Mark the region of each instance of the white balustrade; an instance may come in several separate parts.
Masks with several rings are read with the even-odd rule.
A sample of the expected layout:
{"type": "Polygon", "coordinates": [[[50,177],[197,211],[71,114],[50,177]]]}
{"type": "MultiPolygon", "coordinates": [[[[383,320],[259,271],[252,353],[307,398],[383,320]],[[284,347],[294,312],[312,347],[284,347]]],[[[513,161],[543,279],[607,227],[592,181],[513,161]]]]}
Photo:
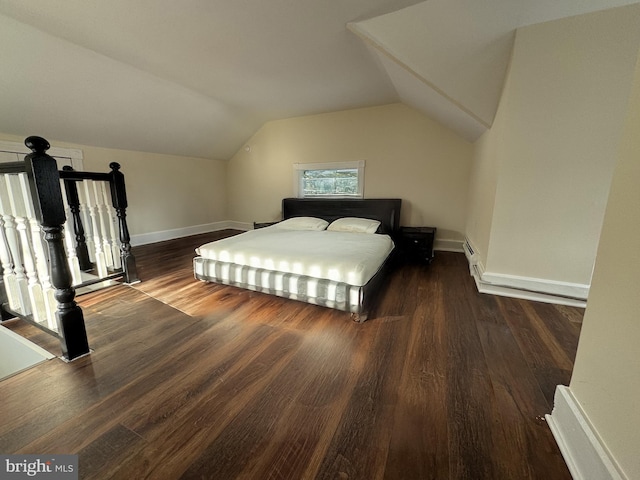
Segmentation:
{"type": "MultiPolygon", "coordinates": [[[[2,278],[10,310],[23,315],[31,315],[34,321],[54,331],[58,330],[56,317],[57,303],[50,277],[48,252],[45,246],[41,227],[37,219],[26,172],[0,174],[0,264],[2,268],[2,278]]],[[[109,276],[109,269],[118,270],[122,268],[116,213],[111,204],[108,182],[87,180],[77,181],[81,218],[85,229],[87,246],[98,278],[109,276]]],[[[84,280],[76,253],[73,217],[66,195],[62,194],[67,221],[64,226],[65,244],[73,285],[80,285],[84,280]]],[[[64,181],[60,182],[64,193],[64,181]]]]}
{"type": "Polygon", "coordinates": [[[103,251],[105,256],[105,262],[107,266],[113,268],[114,264],[110,239],[108,225],[109,212],[105,203],[103,194],[104,186],[104,182],[93,181],[93,191],[96,202],[96,210],[99,218],[101,239],[103,251]]]}
{"type": "MultiPolygon", "coordinates": [[[[71,268],[74,285],[78,285],[90,279],[96,279],[108,276],[110,272],[122,269],[116,212],[111,203],[109,182],[105,181],[91,180],[85,179],[76,181],[75,186],[77,190],[79,203],[78,210],[84,233],[84,237],[90,261],[93,265],[94,274],[83,273],[79,269],[75,241],[73,214],[66,195],[62,195],[67,221],[65,225],[65,245],[71,268]]],[[[66,188],[65,182],[61,180],[62,189],[66,188]]]]}
{"type": "Polygon", "coordinates": [[[80,205],[80,212],[81,220],[83,224],[85,232],[85,239],[90,262],[95,264],[96,260],[95,254],[95,250],[92,221],[89,211],[87,195],[86,193],[87,189],[85,185],[88,180],[83,180],[78,183],[77,188],[80,205]]]}
{"type": "Polygon", "coordinates": [[[6,292],[8,302],[11,309],[15,311],[21,311],[22,307],[22,303],[16,274],[14,270],[12,251],[9,242],[9,235],[15,244],[13,225],[15,226],[11,212],[8,189],[6,182],[6,175],[0,173],[0,259],[3,271],[3,282],[6,292]]]}
{"type": "MultiPolygon", "coordinates": [[[[46,320],[48,328],[57,332],[58,328],[55,313],[57,309],[57,302],[54,296],[55,290],[52,285],[50,279],[48,259],[44,246],[43,233],[40,225],[37,219],[27,176],[25,173],[17,174],[17,182],[19,185],[19,192],[22,196],[22,205],[26,220],[28,236],[28,241],[29,247],[32,247],[33,257],[35,264],[36,277],[39,283],[32,287],[34,292],[32,295],[35,299],[37,308],[34,308],[34,320],[41,323],[46,320]],[[42,298],[42,303],[40,303],[40,295],[42,298]]],[[[31,248],[24,247],[27,251],[31,248]]]]}
{"type": "Polygon", "coordinates": [[[35,216],[35,210],[26,173],[0,174],[0,259],[2,263],[4,284],[10,309],[22,315],[31,315],[34,322],[39,323],[54,331],[58,330],[56,318],[57,301],[54,296],[55,291],[50,281],[48,258],[44,247],[41,227],[35,216]]]}
{"type": "Polygon", "coordinates": [[[84,180],[82,184],[84,191],[84,195],[89,214],[91,221],[90,231],[91,235],[87,235],[92,238],[93,247],[95,251],[95,264],[98,277],[106,277],[108,273],[105,254],[102,248],[102,235],[100,221],[100,215],[97,207],[96,190],[93,185],[95,183],[91,180],[84,180]]]}
{"type": "Polygon", "coordinates": [[[26,174],[20,173],[7,176],[7,184],[12,208],[16,222],[21,244],[23,262],[27,278],[27,286],[33,320],[37,323],[45,323],[50,324],[42,286],[36,268],[36,258],[33,245],[29,216],[35,216],[30,197],[30,192],[26,174]]]}
{"type": "Polygon", "coordinates": [[[100,184],[107,217],[107,221],[109,228],[110,243],[112,252],[113,264],[113,268],[117,270],[122,268],[117,221],[117,215],[111,203],[111,197],[107,194],[108,186],[108,182],[101,182],[100,184]]]}
{"type": "Polygon", "coordinates": [[[6,280],[8,296],[12,294],[13,298],[8,298],[11,309],[19,313],[26,315],[31,313],[30,301],[28,301],[29,295],[28,282],[23,264],[22,253],[13,204],[11,200],[10,184],[10,180],[13,174],[2,174],[0,177],[0,195],[2,206],[2,214],[6,243],[8,247],[11,260],[10,272],[7,276],[6,280]]]}
{"type": "Polygon", "coordinates": [[[61,187],[63,194],[62,196],[65,214],[67,220],[64,225],[64,242],[69,266],[72,277],[72,285],[79,285],[83,281],[78,258],[76,253],[75,242],[75,233],[73,230],[73,216],[66,197],[64,181],[60,180],[61,187]]]}

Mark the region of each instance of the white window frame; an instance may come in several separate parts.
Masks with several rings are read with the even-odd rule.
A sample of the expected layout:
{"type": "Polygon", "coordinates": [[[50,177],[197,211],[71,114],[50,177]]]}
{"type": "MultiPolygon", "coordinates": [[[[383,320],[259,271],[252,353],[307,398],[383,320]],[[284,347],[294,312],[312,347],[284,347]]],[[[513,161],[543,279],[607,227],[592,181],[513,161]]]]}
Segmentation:
{"type": "Polygon", "coordinates": [[[294,173],[293,186],[294,196],[298,198],[364,198],[364,180],[365,160],[357,161],[320,163],[299,163],[293,164],[294,173]],[[340,169],[358,169],[358,190],[357,194],[353,195],[304,195],[303,190],[303,176],[305,171],[312,170],[337,170],[340,169]]]}

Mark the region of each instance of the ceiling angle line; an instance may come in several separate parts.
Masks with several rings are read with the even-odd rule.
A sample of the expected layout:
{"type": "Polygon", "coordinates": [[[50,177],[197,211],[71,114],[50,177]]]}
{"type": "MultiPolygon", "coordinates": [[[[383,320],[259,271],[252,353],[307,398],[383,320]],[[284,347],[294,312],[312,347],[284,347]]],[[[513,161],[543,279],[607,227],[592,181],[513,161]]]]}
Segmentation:
{"type": "Polygon", "coordinates": [[[359,27],[357,23],[351,22],[347,24],[347,29],[353,33],[366,43],[384,55],[409,73],[424,84],[453,104],[463,112],[471,117],[476,121],[487,129],[491,129],[491,124],[481,118],[427,79],[418,73],[408,65],[402,61],[366,32],[359,27]]]}

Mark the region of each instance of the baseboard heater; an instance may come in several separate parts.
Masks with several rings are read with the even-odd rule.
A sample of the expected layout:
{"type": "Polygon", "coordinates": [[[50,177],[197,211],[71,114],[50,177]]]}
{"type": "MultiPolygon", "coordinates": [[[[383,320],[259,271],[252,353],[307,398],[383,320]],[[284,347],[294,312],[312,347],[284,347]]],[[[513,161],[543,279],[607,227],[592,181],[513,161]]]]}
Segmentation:
{"type": "Polygon", "coordinates": [[[558,282],[548,282],[538,279],[531,279],[506,275],[486,274],[475,249],[469,239],[465,238],[463,249],[469,264],[470,274],[474,279],[479,292],[484,293],[543,302],[581,307],[586,307],[586,300],[588,292],[588,286],[567,284],[562,284],[558,282]],[[547,288],[546,290],[535,288],[537,284],[547,288]],[[578,294],[572,295],[566,291],[576,290],[578,294]]]}

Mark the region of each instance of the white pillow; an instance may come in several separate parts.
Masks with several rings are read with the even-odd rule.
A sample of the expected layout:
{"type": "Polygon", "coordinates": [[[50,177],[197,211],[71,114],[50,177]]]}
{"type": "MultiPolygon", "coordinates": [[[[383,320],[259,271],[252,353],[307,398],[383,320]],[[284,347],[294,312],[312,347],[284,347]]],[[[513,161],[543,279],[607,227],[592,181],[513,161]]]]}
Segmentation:
{"type": "Polygon", "coordinates": [[[275,225],[278,228],[290,230],[307,230],[320,231],[325,230],[329,223],[325,220],[319,218],[311,217],[294,217],[280,222],[275,225]]]}
{"type": "Polygon", "coordinates": [[[376,233],[381,222],[376,220],[350,217],[345,217],[333,221],[326,230],[333,231],[365,233],[376,233]]]}

